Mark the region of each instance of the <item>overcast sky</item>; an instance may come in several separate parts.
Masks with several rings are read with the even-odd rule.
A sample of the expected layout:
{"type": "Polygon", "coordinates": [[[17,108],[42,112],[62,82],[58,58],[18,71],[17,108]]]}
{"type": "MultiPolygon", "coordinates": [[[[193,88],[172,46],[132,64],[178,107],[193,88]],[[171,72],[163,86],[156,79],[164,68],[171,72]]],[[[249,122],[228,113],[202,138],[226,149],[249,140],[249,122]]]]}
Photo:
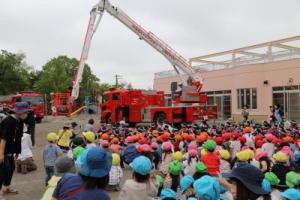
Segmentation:
{"type": "MultiPolygon", "coordinates": [[[[292,36],[300,34],[300,0],[294,0],[111,0],[111,3],[120,8],[144,27],[157,35],[187,59],[193,57],[268,41],[292,36]]],[[[14,52],[24,52],[27,57],[27,63],[39,69],[51,58],[60,55],[66,55],[72,57],[79,58],[87,25],[90,10],[97,0],[0,0],[0,49],[5,49],[14,52]]],[[[136,35],[106,12],[93,39],[89,57],[87,63],[91,66],[94,73],[104,82],[114,83],[114,74],[122,75],[123,81],[131,82],[134,88],[152,88],[153,84],[154,73],[161,71],[173,69],[166,59],[143,41],[138,39],[136,35]]]]}

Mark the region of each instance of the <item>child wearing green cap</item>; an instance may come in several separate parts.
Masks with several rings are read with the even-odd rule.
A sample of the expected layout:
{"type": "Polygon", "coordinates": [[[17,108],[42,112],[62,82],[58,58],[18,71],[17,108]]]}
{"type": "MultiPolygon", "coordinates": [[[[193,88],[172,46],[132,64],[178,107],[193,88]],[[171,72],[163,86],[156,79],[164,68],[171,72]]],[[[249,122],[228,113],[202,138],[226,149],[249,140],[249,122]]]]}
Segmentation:
{"type": "Polygon", "coordinates": [[[202,176],[209,175],[207,171],[207,169],[206,165],[202,162],[198,162],[195,167],[195,172],[193,176],[194,180],[196,180],[202,177],[202,176]]]}
{"type": "Polygon", "coordinates": [[[165,178],[164,185],[163,183],[163,188],[169,188],[176,192],[176,199],[181,199],[180,186],[180,178],[182,167],[182,163],[176,160],[170,162],[168,166],[168,173],[166,177],[165,178]]]}
{"type": "Polygon", "coordinates": [[[264,179],[262,185],[264,190],[270,192],[271,199],[282,199],[279,197],[281,197],[280,193],[282,192],[282,187],[281,189],[278,185],[280,181],[276,175],[272,172],[268,172],[264,174],[264,179]]]}
{"type": "Polygon", "coordinates": [[[203,145],[206,150],[207,150],[207,154],[202,157],[202,162],[207,166],[208,172],[211,175],[218,175],[219,171],[220,162],[220,158],[218,157],[214,151],[216,147],[216,142],[213,140],[207,140],[203,145]]]}
{"type": "Polygon", "coordinates": [[[286,174],[286,182],[287,186],[291,188],[295,188],[300,189],[300,173],[297,173],[293,171],[292,171],[286,174]]]}

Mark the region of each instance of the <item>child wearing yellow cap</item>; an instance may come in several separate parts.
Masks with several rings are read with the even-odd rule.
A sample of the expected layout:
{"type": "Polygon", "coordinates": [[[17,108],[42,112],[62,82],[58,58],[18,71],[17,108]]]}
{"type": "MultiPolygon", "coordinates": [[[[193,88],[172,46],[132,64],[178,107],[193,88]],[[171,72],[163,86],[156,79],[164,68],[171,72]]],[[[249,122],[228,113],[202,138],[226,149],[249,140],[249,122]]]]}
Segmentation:
{"type": "Polygon", "coordinates": [[[63,128],[60,130],[59,131],[57,135],[58,135],[58,143],[57,143],[60,148],[66,151],[70,150],[69,149],[69,144],[73,135],[71,128],[71,123],[66,122],[65,124],[64,122],[63,128]]]}
{"type": "Polygon", "coordinates": [[[44,165],[46,173],[45,181],[46,187],[48,184],[48,182],[53,175],[54,173],[54,168],[56,159],[63,153],[56,143],[57,143],[58,137],[56,133],[50,132],[52,133],[48,133],[47,137],[48,143],[44,148],[43,153],[43,157],[44,165]]]}
{"type": "Polygon", "coordinates": [[[231,171],[230,158],[230,154],[228,150],[221,150],[220,152],[219,150],[220,160],[221,158],[220,163],[220,172],[221,174],[226,173],[230,173],[231,171]]]}
{"type": "Polygon", "coordinates": [[[94,147],[96,147],[96,144],[94,142],[96,138],[96,136],[94,132],[90,131],[85,131],[87,132],[83,132],[82,134],[86,142],[86,148],[88,149],[94,147]]]}
{"type": "Polygon", "coordinates": [[[119,191],[120,189],[120,183],[123,176],[123,172],[120,166],[120,158],[119,154],[113,153],[112,156],[112,165],[111,169],[109,173],[109,181],[108,185],[107,190],[112,191],[119,191]]]}
{"type": "Polygon", "coordinates": [[[288,166],[286,164],[288,160],[288,156],[284,153],[280,151],[273,155],[274,160],[275,158],[275,163],[271,170],[271,172],[272,172],[278,177],[280,181],[279,185],[286,185],[286,174],[290,171],[288,166]]]}

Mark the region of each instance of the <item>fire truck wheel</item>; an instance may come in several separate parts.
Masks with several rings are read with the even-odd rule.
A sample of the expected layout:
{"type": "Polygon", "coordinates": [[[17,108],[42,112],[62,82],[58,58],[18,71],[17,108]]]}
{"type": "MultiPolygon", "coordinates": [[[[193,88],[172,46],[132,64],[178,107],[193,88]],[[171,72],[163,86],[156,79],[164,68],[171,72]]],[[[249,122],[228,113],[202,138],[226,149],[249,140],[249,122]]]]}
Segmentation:
{"type": "Polygon", "coordinates": [[[36,118],[36,123],[41,123],[42,119],[40,118],[36,118]]]}
{"type": "Polygon", "coordinates": [[[163,113],[158,113],[155,115],[154,122],[157,124],[161,124],[165,122],[166,120],[166,115],[163,113]]]}

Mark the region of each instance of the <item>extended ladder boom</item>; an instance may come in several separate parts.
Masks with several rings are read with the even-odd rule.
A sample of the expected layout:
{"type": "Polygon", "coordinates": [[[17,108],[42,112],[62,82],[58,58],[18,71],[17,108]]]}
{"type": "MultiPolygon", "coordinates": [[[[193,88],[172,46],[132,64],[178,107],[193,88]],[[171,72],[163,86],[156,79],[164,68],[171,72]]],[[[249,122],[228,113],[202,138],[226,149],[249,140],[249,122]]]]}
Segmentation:
{"type": "Polygon", "coordinates": [[[189,87],[194,87],[195,91],[191,91],[199,94],[202,86],[202,80],[201,76],[197,75],[194,69],[189,62],[185,59],[178,53],[168,45],[151,32],[146,30],[140,25],[128,16],[125,12],[118,8],[111,5],[109,0],[100,0],[98,4],[94,6],[91,12],[90,19],[81,56],[79,64],[77,73],[75,77],[73,85],[72,98],[75,99],[78,97],[79,91],[79,84],[81,80],[82,75],[85,61],[87,58],[90,46],[90,43],[94,33],[95,32],[102,17],[104,11],[106,11],[113,16],[136,34],[141,39],[145,41],[164,56],[172,65],[177,73],[179,74],[179,70],[183,71],[191,80],[193,82],[189,84],[188,83],[189,87]],[[98,14],[99,15],[96,24],[95,23],[98,14]]]}

